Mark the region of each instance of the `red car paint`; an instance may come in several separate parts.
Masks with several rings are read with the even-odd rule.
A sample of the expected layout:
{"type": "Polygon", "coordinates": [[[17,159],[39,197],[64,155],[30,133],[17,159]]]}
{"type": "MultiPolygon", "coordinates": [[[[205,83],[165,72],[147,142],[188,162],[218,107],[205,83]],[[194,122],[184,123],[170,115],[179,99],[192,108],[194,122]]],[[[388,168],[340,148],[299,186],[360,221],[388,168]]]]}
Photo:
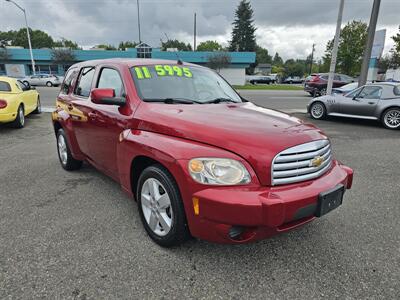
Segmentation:
{"type": "Polygon", "coordinates": [[[113,60],[91,61],[78,64],[72,67],[78,69],[87,66],[96,67],[92,88],[96,86],[96,79],[102,67],[106,66],[118,70],[124,83],[127,103],[123,106],[100,105],[73,95],[72,91],[76,82],[76,74],[67,92],[59,95],[57,99],[57,109],[53,114],[53,122],[56,129],[62,127],[66,132],[73,157],[80,160],[85,160],[120,183],[122,188],[133,197],[135,188],[132,184],[135,159],[139,157],[148,157],[158,162],[168,169],[175,179],[181,192],[189,228],[192,235],[202,239],[224,243],[240,243],[257,240],[297,227],[314,219],[313,215],[294,221],[294,216],[298,210],[308,205],[316,204],[319,194],[341,184],[350,190],[354,171],[334,160],[329,170],[319,178],[298,183],[275,186],[271,185],[271,164],[274,157],[280,152],[290,147],[313,141],[327,138],[319,129],[296,118],[280,112],[259,107],[249,102],[239,103],[226,103],[199,105],[169,104],[143,102],[138,95],[130,71],[132,66],[159,64],[171,64],[171,61],[153,60],[131,60],[111,59],[113,60]],[[236,159],[246,167],[251,177],[251,184],[235,186],[213,186],[197,183],[191,177],[188,170],[188,161],[196,157],[219,157],[236,159]],[[229,238],[228,232],[233,225],[245,228],[240,240],[233,240],[229,238]],[[200,205],[199,215],[195,215],[192,202],[192,197],[198,197],[200,205]]]}

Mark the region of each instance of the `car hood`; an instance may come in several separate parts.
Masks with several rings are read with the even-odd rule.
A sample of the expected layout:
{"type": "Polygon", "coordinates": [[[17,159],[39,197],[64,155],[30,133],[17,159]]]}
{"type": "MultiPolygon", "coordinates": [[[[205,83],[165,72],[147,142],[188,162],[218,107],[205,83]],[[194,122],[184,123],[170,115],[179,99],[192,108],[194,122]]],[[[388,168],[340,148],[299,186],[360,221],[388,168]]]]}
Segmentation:
{"type": "Polygon", "coordinates": [[[278,111],[260,107],[248,102],[249,103],[227,104],[183,105],[176,105],[149,103],[142,103],[135,115],[139,122],[137,127],[142,130],[150,131],[191,140],[221,148],[234,153],[242,157],[253,167],[262,183],[270,184],[270,168],[273,158],[280,152],[290,147],[316,140],[327,138],[318,128],[301,120],[278,111]]]}

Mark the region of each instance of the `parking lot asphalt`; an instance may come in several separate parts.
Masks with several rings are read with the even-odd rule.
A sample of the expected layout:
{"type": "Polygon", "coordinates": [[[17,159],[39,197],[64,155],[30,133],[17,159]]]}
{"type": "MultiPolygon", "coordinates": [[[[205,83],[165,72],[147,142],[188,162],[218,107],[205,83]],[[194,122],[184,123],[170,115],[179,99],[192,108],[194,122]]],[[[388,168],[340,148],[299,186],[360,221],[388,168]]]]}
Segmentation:
{"type": "MultiPolygon", "coordinates": [[[[184,298],[207,299],[211,298],[276,299],[340,298],[353,299],[400,299],[400,245],[399,164],[400,132],[387,130],[374,122],[341,119],[313,122],[330,136],[336,158],[355,169],[354,188],[346,192],[343,205],[329,214],[297,230],[255,243],[243,245],[219,245],[193,239],[179,248],[162,249],[150,240],[142,227],[135,202],[123,193],[118,184],[88,165],[76,172],[66,172],[60,167],[56,153],[55,139],[48,113],[27,117],[25,128],[20,131],[0,124],[0,299],[138,299],[184,298]]],[[[300,118],[311,121],[305,114],[296,114],[300,118]]]]}

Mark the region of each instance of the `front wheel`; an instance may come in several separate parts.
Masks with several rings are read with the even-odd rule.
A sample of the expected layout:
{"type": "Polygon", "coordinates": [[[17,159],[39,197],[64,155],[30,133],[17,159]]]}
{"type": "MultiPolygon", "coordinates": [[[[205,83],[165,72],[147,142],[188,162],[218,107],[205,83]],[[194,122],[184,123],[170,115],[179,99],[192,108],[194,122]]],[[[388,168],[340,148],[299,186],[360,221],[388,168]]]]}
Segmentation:
{"type": "Polygon", "coordinates": [[[326,117],[326,109],[324,104],[320,102],[315,102],[311,105],[310,110],[310,114],[313,119],[319,119],[317,120],[325,119],[326,117]]]}
{"type": "Polygon", "coordinates": [[[161,246],[166,247],[176,246],[187,240],[190,236],[188,228],[182,200],[179,189],[172,175],[162,165],[154,165],[145,169],[140,176],[138,182],[136,199],[138,203],[138,207],[141,219],[146,231],[152,239],[154,241],[161,246]]]}
{"type": "Polygon", "coordinates": [[[32,112],[35,114],[41,114],[42,111],[41,106],[40,98],[37,99],[37,104],[36,109],[32,112]]]}
{"type": "Polygon", "coordinates": [[[52,87],[53,86],[52,82],[48,81],[46,84],[47,87],[52,87]]]}
{"type": "Polygon", "coordinates": [[[392,108],[385,111],[382,118],[382,122],[385,127],[389,129],[400,129],[400,108],[392,108]]]}
{"type": "Polygon", "coordinates": [[[80,168],[81,168],[83,162],[75,159],[72,156],[67,140],[66,135],[63,129],[59,129],[57,133],[57,144],[58,156],[61,164],[64,169],[68,171],[76,170],[80,168]]]}

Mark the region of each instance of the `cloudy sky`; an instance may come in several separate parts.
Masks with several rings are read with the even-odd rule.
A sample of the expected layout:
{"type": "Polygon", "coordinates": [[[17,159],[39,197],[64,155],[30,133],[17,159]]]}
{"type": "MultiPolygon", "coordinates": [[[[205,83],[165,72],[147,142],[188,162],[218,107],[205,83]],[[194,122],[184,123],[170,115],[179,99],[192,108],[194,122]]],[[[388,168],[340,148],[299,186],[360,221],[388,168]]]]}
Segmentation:
{"type": "MultiPolygon", "coordinates": [[[[44,30],[56,39],[63,37],[76,41],[85,48],[100,43],[109,43],[117,45],[121,40],[138,40],[136,0],[14,0],[27,9],[29,21],[32,28],[44,30]]],[[[257,28],[257,42],[268,49],[271,54],[277,52],[286,59],[290,57],[303,58],[310,54],[312,44],[316,42],[316,57],[323,55],[327,41],[334,35],[339,0],[251,0],[255,15],[255,24],[257,28]]],[[[193,13],[197,12],[198,42],[213,38],[223,44],[228,43],[235,9],[240,0],[140,0],[142,40],[155,47],[160,44],[160,39],[175,38],[193,43],[193,13]]],[[[387,28],[387,34],[385,51],[389,50],[393,44],[390,37],[396,33],[400,24],[400,0],[382,0],[377,29],[387,28]]],[[[345,0],[343,24],[354,19],[368,21],[372,6],[372,0],[345,0]]],[[[0,0],[0,30],[17,29],[23,25],[23,16],[17,8],[4,0],[0,0]]]]}

